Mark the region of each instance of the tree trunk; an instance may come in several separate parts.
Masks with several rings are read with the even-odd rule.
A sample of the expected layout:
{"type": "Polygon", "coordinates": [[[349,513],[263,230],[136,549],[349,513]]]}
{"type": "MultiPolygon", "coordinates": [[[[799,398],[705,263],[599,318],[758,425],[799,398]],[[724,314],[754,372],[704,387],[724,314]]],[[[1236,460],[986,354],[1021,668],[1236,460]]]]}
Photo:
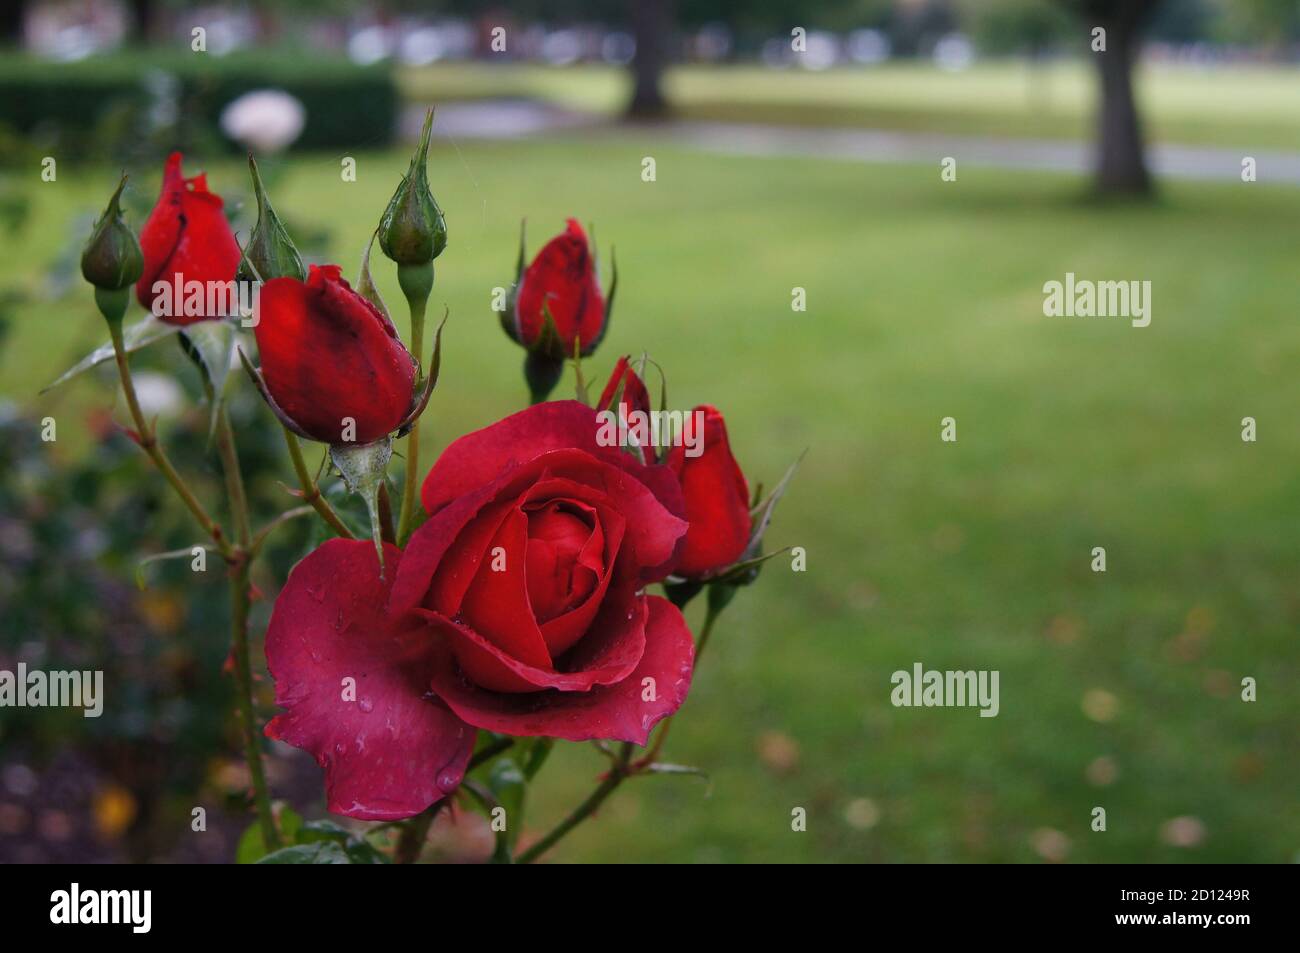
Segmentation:
{"type": "Polygon", "coordinates": [[[636,47],[631,67],[634,84],[633,94],[626,111],[628,117],[637,119],[660,118],[668,113],[668,104],[662,89],[662,78],[668,59],[673,26],[672,0],[629,0],[630,19],[636,47]]]}
{"type": "Polygon", "coordinates": [[[26,3],[16,1],[0,5],[0,45],[22,45],[26,3]]]}
{"type": "Polygon", "coordinates": [[[1093,25],[1106,28],[1106,50],[1091,53],[1097,60],[1101,87],[1099,105],[1096,186],[1100,193],[1139,195],[1149,194],[1153,186],[1145,161],[1143,136],[1133,93],[1132,70],[1140,48],[1142,24],[1146,14],[1152,5],[1134,1],[1117,5],[1112,14],[1098,19],[1093,25]]]}
{"type": "Polygon", "coordinates": [[[137,42],[143,45],[157,38],[158,28],[158,7],[155,0],[131,0],[131,8],[137,42]]]}

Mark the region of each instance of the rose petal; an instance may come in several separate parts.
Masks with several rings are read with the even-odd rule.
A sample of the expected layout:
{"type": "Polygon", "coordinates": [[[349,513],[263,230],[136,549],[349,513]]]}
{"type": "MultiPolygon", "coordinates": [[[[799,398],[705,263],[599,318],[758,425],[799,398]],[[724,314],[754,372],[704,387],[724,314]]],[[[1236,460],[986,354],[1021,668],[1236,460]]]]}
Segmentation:
{"type": "Polygon", "coordinates": [[[551,658],[528,598],[526,583],[526,559],[528,517],[517,508],[512,508],[505,517],[491,543],[491,548],[501,547],[507,555],[505,568],[497,572],[490,558],[483,561],[462,602],[461,612],[464,622],[507,654],[526,665],[549,670],[551,658]]]}
{"type": "Polygon", "coordinates": [[[623,680],[635,669],[645,650],[645,610],[627,589],[622,593],[607,597],[589,635],[580,646],[585,652],[562,671],[550,667],[542,668],[521,661],[463,622],[426,609],[415,609],[415,613],[433,623],[452,651],[460,667],[473,683],[495,693],[537,693],[544,688],[565,692],[585,692],[595,685],[610,684],[623,680]]]}
{"type": "Polygon", "coordinates": [[[614,739],[644,745],[654,724],[677,710],[686,697],[692,674],[694,644],[682,615],[669,601],[654,596],[643,597],[648,609],[645,652],[632,674],[614,684],[594,687],[588,692],[545,691],[528,694],[503,694],[485,691],[469,684],[450,666],[435,667],[433,683],[436,692],[465,722],[484,729],[520,736],[547,736],[571,740],[614,739]],[[653,687],[653,700],[643,700],[653,687]]]}
{"type": "MultiPolygon", "coordinates": [[[[459,785],[474,745],[475,732],[429,695],[429,683],[440,657],[426,625],[412,619],[398,620],[384,611],[390,584],[379,579],[375,550],[370,542],[335,539],[325,542],[292,570],[275,606],[266,636],[267,664],[276,684],[276,703],[288,710],[266,726],[266,734],[312,753],[325,770],[328,807],[331,812],[364,820],[393,820],[416,815],[459,785]],[[355,679],[355,701],[343,701],[345,677],[355,679]]],[[[390,581],[401,559],[400,550],[387,545],[384,556],[390,581]]]]}

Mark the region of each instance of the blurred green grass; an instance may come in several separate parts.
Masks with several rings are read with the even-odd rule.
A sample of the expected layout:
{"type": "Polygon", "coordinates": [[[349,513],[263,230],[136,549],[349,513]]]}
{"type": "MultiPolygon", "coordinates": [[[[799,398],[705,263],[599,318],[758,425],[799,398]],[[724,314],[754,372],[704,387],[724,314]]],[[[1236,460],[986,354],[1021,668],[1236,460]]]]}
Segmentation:
{"type": "MultiPolygon", "coordinates": [[[[493,288],[511,281],[520,217],[528,216],[530,252],[571,214],[595,224],[603,255],[617,245],[621,281],[613,328],[587,374],[599,380],[619,353],[647,350],[668,370],[671,404],[715,403],[727,414],[734,449],[752,481],[771,484],[800,451],[810,451],[768,539],[808,549],[807,573],[777,558],[724,615],[665,755],[709,771],[711,782],[665,776],[632,781],[553,853],[562,860],[1034,861],[1034,831],[1060,830],[1075,861],[1287,861],[1300,850],[1296,740],[1296,521],[1300,511],[1295,265],[1300,192],[1257,185],[1169,185],[1154,207],[1089,207],[1070,178],[968,169],[948,185],[929,167],[707,156],[658,146],[648,133],[590,140],[439,146],[430,176],[451,228],[432,300],[450,305],[441,382],[426,420],[426,447],[437,447],[522,406],[521,357],[488,310],[493,288]],[[929,668],[1001,670],[1001,714],[986,720],[973,709],[893,709],[889,674],[918,660],[929,668]],[[1136,330],[1126,320],[1044,318],[1041,284],[1064,275],[1153,281],[1153,324],[1136,330]],[[1162,844],[1160,825],[1183,814],[1200,818],[1208,834],[1198,848],[1162,844]],[[1082,709],[1088,691],[1114,695],[1114,718],[1099,723],[1082,709]],[[1119,769],[1113,785],[1093,786],[1084,774],[1103,755],[1119,769]],[[1237,683],[1247,674],[1259,680],[1259,701],[1242,703],[1237,683]],[[1089,572],[1090,548],[1107,547],[1109,572],[1089,572]],[[958,443],[939,442],[941,417],[958,419],[958,443]],[[640,158],[656,155],[659,181],[641,182],[640,158]],[[1240,441],[1240,419],[1259,420],[1259,443],[1240,441]],[[808,312],[791,312],[791,287],[807,288],[808,312]],[[1108,831],[1089,831],[1091,808],[1107,808],[1108,831]],[[808,809],[807,833],[790,831],[793,807],[808,809]]],[[[103,335],[87,294],[77,285],[69,295],[19,305],[0,362],[0,393],[60,420],[60,453],[76,453],[84,409],[112,399],[109,379],[90,376],[46,398],[34,393],[103,335]]],[[[354,277],[362,246],[406,163],[397,152],[358,155],[356,183],[341,182],[338,156],[306,155],[264,164],[278,211],[297,226],[330,230],[330,255],[354,277]]],[[[116,170],[81,168],[31,187],[32,223],[0,241],[0,283],[43,292],[49,263],[113,189],[116,170]]],[[[589,747],[563,746],[536,784],[528,829],[543,831],[593,786],[603,762],[589,747]]],[[[239,163],[209,166],[210,185],[231,196],[247,188],[239,163]]],[[[383,261],[375,277],[401,325],[395,275],[383,261]]],[[[132,180],[146,205],[158,183],[156,170],[132,180]]]]}
{"type": "MultiPolygon", "coordinates": [[[[922,63],[897,62],[862,68],[840,68],[819,72],[767,69],[756,66],[680,66],[667,71],[665,85],[676,115],[685,118],[775,123],[802,126],[851,126],[943,134],[1079,140],[1093,135],[1096,77],[1090,63],[1072,60],[1048,62],[988,61],[960,71],[946,72],[922,63]]],[[[1300,86],[1294,66],[1213,67],[1143,63],[1136,69],[1136,88],[1145,128],[1152,141],[1239,148],[1246,154],[1261,149],[1300,150],[1300,86]]],[[[405,69],[398,77],[407,98],[431,102],[499,96],[537,97],[571,108],[615,115],[627,100],[629,87],[625,70],[595,66],[556,68],[532,65],[457,64],[405,69]]]]}

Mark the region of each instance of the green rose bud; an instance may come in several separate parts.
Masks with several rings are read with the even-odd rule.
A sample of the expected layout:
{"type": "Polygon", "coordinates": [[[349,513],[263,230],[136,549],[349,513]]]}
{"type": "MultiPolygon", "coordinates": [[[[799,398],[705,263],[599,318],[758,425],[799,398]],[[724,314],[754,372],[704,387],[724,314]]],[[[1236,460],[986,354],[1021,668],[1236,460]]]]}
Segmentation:
{"type": "Polygon", "coordinates": [[[422,265],[431,263],[446,248],[447,230],[443,214],[430,191],[427,179],[427,160],[433,116],[432,108],[426,116],[419,144],[412,158],[408,170],[382,216],[379,228],[380,245],[385,255],[399,265],[422,265]]]}
{"type": "Polygon", "coordinates": [[[236,273],[236,279],[242,282],[258,280],[265,282],[280,277],[292,277],[300,281],[306,281],[307,273],[299,253],[267,197],[255,160],[250,152],[248,161],[258,207],[258,219],[246,246],[236,273]]]}
{"type": "Polygon", "coordinates": [[[123,221],[119,201],[128,177],[124,174],[106,209],[96,224],[81,256],[81,270],[84,278],[99,290],[115,292],[128,288],[140,279],[144,268],[143,254],[137,236],[123,221]]]}

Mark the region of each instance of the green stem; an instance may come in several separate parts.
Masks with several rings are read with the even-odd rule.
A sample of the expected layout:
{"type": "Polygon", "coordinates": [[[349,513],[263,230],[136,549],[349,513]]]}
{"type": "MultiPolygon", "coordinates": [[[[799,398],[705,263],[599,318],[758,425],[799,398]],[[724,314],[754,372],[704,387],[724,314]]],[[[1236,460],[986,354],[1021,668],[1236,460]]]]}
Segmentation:
{"type": "Polygon", "coordinates": [[[302,492],[302,497],[340,537],[347,539],[356,538],[352,532],[323,497],[318,485],[311,475],[305,464],[300,443],[296,435],[285,426],[284,433],[291,458],[302,492]]]}
{"type": "Polygon", "coordinates": [[[137,432],[139,444],[169,483],[196,520],[213,540],[219,552],[228,561],[233,559],[234,552],[221,527],[208,514],[202,505],[172,465],[157,440],[156,434],[146,421],[140,407],[131,375],[120,320],[108,322],[119,374],[131,417],[137,432]]]}
{"type": "MultiPolygon", "coordinates": [[[[251,547],[252,535],[248,504],[232,428],[224,401],[218,412],[216,443],[225,478],[231,513],[240,547],[246,551],[251,547]]],[[[209,400],[220,399],[209,392],[209,400]]]]}
{"type": "Polygon", "coordinates": [[[231,603],[232,609],[231,634],[237,686],[236,703],[254,795],[254,801],[264,844],[268,851],[277,849],[280,845],[279,835],[274,822],[253,706],[252,694],[253,690],[248,635],[249,592],[251,563],[245,558],[238,561],[231,576],[231,603]]]}
{"type": "MultiPolygon", "coordinates": [[[[223,403],[218,412],[216,442],[225,477],[233,520],[238,534],[239,550],[231,575],[231,633],[237,686],[236,701],[257,814],[267,850],[275,850],[279,845],[279,838],[272,814],[269,788],[266,780],[253,702],[253,689],[248,632],[248,619],[250,603],[252,533],[249,509],[235,442],[226,407],[223,403]]],[[[209,399],[217,399],[210,392],[209,399]]]]}
{"type": "MultiPolygon", "coordinates": [[[[694,664],[698,664],[700,656],[712,632],[717,619],[721,614],[723,608],[710,601],[707,606],[706,614],[696,646],[694,660],[694,664]]],[[[674,716],[670,716],[661,723],[654,742],[650,749],[645,756],[637,761],[634,767],[640,770],[655,762],[667,738],[674,716]]]]}
{"type": "Polygon", "coordinates": [[[570,831],[591,815],[622,782],[633,773],[629,765],[633,746],[628,742],[624,742],[619,755],[610,771],[595,790],[561,822],[543,837],[516,857],[516,863],[530,863],[536,860],[552,847],[570,831]]]}
{"type": "Polygon", "coordinates": [[[696,646],[694,660],[697,664],[709,639],[717,619],[721,614],[722,609],[711,603],[707,605],[706,614],[696,646]]]}
{"type": "MultiPolygon", "coordinates": [[[[408,302],[410,314],[412,353],[419,367],[423,367],[423,348],[425,313],[433,279],[433,269],[431,264],[426,266],[399,266],[399,279],[408,302]]],[[[419,447],[420,423],[418,419],[412,423],[405,450],[405,478],[397,530],[398,544],[403,546],[411,530],[415,512],[416,488],[419,477],[419,447]]]]}
{"type": "Polygon", "coordinates": [[[417,861],[427,838],[428,833],[437,815],[446,804],[448,799],[444,797],[416,816],[403,827],[394,855],[394,862],[400,864],[411,864],[417,861]]]}
{"type": "Polygon", "coordinates": [[[466,773],[470,772],[482,764],[514,746],[514,738],[504,737],[494,741],[473,755],[467,764],[466,773]]]}
{"type": "MultiPolygon", "coordinates": [[[[402,831],[394,855],[395,863],[413,863],[417,860],[426,839],[430,827],[437,814],[448,800],[444,797],[429,808],[405,822],[399,822],[402,831]]],[[[465,770],[467,774],[477,767],[513,746],[515,739],[507,737],[498,739],[485,747],[471,757],[465,770]]]]}

